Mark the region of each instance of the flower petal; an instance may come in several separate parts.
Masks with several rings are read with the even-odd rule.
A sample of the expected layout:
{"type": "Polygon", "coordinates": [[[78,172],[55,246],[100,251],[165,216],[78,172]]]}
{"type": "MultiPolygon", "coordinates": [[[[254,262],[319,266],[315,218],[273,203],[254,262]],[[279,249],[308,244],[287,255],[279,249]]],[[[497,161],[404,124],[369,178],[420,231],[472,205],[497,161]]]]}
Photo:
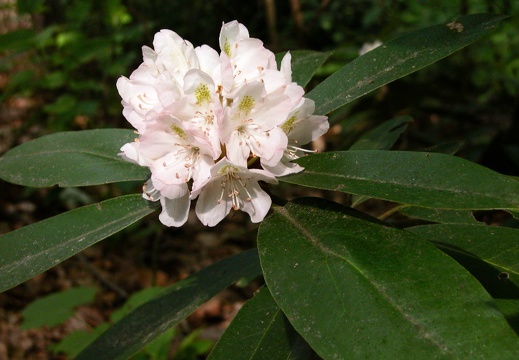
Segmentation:
{"type": "Polygon", "coordinates": [[[162,206],[162,210],[159,216],[161,223],[167,226],[180,227],[187,221],[189,212],[190,203],[189,194],[185,193],[187,194],[179,198],[174,199],[170,199],[165,197],[161,197],[160,201],[162,206]]]}

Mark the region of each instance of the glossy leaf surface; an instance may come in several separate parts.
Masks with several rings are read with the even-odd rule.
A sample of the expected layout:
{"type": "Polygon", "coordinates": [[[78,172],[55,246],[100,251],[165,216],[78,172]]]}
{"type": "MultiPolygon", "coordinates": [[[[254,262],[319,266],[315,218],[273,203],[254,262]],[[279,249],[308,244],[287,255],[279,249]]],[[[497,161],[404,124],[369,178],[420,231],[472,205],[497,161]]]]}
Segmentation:
{"type": "Polygon", "coordinates": [[[281,208],[275,208],[274,213],[261,224],[258,235],[258,247],[265,280],[274,298],[294,327],[320,356],[326,359],[404,358],[410,354],[421,359],[454,358],[513,358],[519,355],[519,339],[496,308],[491,297],[466,270],[427,241],[407,231],[391,228],[344,207],[321,199],[300,199],[281,208]]]}
{"type": "Polygon", "coordinates": [[[85,186],[132,180],[146,180],[149,176],[148,169],[124,160],[119,155],[120,149],[125,143],[132,142],[136,136],[133,131],[121,129],[100,129],[71,132],[64,132],[48,135],[25,143],[8,151],[0,160],[0,178],[6,181],[24,186],[39,187],[46,187],[56,185],[63,187],[85,186]]]}
{"type": "Polygon", "coordinates": [[[0,291],[4,291],[25,281],[37,275],[101,240],[123,229],[131,224],[156,210],[156,205],[143,199],[141,195],[129,195],[108,200],[95,204],[78,208],[0,236],[0,291]]]}
{"type": "Polygon", "coordinates": [[[316,114],[326,114],[386,84],[423,68],[455,52],[472,43],[491,31],[504,17],[500,15],[486,14],[473,14],[458,18],[455,23],[461,24],[463,28],[462,32],[457,31],[453,23],[437,25],[406,34],[395,39],[391,40],[351,62],[333,74],[312,90],[307,96],[316,101],[316,114]]]}
{"type": "Polygon", "coordinates": [[[440,153],[372,150],[361,151],[330,152],[311,155],[298,159],[297,163],[305,168],[304,172],[279,178],[282,181],[305,186],[354,194],[425,207],[449,209],[519,209],[519,181],[464,159],[440,153]]]}

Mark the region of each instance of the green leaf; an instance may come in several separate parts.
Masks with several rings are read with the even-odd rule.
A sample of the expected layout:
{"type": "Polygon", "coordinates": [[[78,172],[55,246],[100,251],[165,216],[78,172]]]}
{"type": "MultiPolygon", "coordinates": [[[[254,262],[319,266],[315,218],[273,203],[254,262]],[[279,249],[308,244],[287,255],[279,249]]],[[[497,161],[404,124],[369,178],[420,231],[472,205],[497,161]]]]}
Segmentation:
{"type": "Polygon", "coordinates": [[[120,197],[72,210],[0,236],[0,292],[4,291],[21,283],[45,271],[86,248],[126,227],[157,209],[156,204],[144,200],[141,195],[129,195],[120,197]]]}
{"type": "Polygon", "coordinates": [[[25,186],[40,187],[52,186],[56,184],[62,187],[84,186],[134,180],[146,180],[149,176],[148,169],[122,159],[118,154],[125,143],[132,142],[136,136],[131,130],[117,129],[99,129],[73,132],[64,132],[48,135],[25,143],[7,152],[0,160],[0,178],[6,181],[25,186]]]}
{"type": "Polygon", "coordinates": [[[354,143],[350,148],[350,150],[389,150],[396,142],[402,133],[406,131],[408,124],[414,120],[409,116],[401,116],[385,122],[367,133],[354,143]]]}
{"type": "Polygon", "coordinates": [[[326,359],[341,358],[355,359],[406,358],[409,354],[418,359],[456,358],[511,359],[519,356],[519,340],[496,307],[492,299],[467,271],[428,242],[409,232],[362,219],[351,210],[322,199],[302,199],[274,209],[274,213],[261,224],[258,235],[258,249],[266,283],[273,297],[294,327],[320,356],[326,359]]]}
{"type": "Polygon", "coordinates": [[[495,299],[498,308],[503,314],[509,323],[510,326],[515,330],[518,335],[519,333],[519,299],[515,298],[516,299],[495,299]]]}
{"type": "Polygon", "coordinates": [[[474,225],[466,224],[439,224],[419,226],[408,228],[408,230],[424,238],[431,240],[441,248],[456,252],[463,252],[473,257],[479,258],[494,268],[494,271],[487,271],[486,275],[490,276],[491,281],[498,285],[504,281],[510,280],[519,286],[519,229],[508,228],[504,227],[490,226],[479,223],[474,225]],[[501,272],[507,273],[506,279],[498,277],[501,272]]]}
{"type": "Polygon", "coordinates": [[[147,354],[146,359],[155,359],[159,360],[164,359],[168,359],[168,353],[171,347],[172,341],[175,335],[175,329],[171,328],[161,334],[147,345],[140,353],[147,354]]]}
{"type": "Polygon", "coordinates": [[[150,287],[134,293],[127,299],[122,307],[114,311],[110,316],[111,322],[116,322],[120,320],[136,308],[141,305],[161,295],[164,291],[164,287],[150,287]]]}
{"type": "Polygon", "coordinates": [[[43,0],[17,0],[16,4],[17,10],[19,14],[35,14],[40,13],[45,10],[45,1],[43,0]]]}
{"type": "Polygon", "coordinates": [[[73,358],[83,349],[90,343],[104,332],[109,327],[109,323],[102,323],[91,331],[79,330],[71,332],[58,343],[49,345],[49,349],[50,349],[55,353],[65,353],[69,358],[73,358]]]}
{"type": "MultiPolygon", "coordinates": [[[[304,87],[308,84],[316,72],[331,55],[331,52],[321,52],[305,50],[294,50],[290,51],[291,57],[292,81],[304,87]]],[[[286,52],[282,53],[276,54],[277,63],[280,64],[282,59],[286,52]]]]}
{"type": "MultiPolygon", "coordinates": [[[[201,339],[200,335],[203,329],[199,328],[198,330],[192,331],[181,341],[175,354],[174,359],[183,360],[189,360],[194,359],[205,358],[213,346],[214,345],[214,341],[207,339],[201,339]]],[[[168,357],[164,357],[165,360],[168,357]]]]}
{"type": "Polygon", "coordinates": [[[26,51],[30,49],[34,44],[35,32],[31,30],[25,29],[20,29],[12,31],[0,35],[0,52],[11,51],[26,51]]]}
{"type": "Polygon", "coordinates": [[[296,350],[300,356],[296,359],[308,358],[313,353],[305,342],[290,324],[283,313],[273,299],[268,289],[264,286],[253,298],[243,305],[210,354],[207,360],[224,360],[231,359],[235,360],[248,359],[289,359],[296,350]]]}
{"type": "Polygon", "coordinates": [[[61,324],[73,316],[76,307],[93,302],[97,289],[88,287],[78,287],[76,288],[70,288],[66,290],[48,295],[42,298],[37,299],[26,307],[22,312],[24,319],[21,328],[25,330],[45,326],[52,327],[61,324]]]}
{"type": "Polygon", "coordinates": [[[304,172],[279,178],[280,181],[322,189],[338,191],[424,207],[448,209],[519,209],[519,182],[511,178],[464,159],[440,153],[374,150],[359,151],[330,152],[311,155],[298,159],[297,163],[305,168],[304,172]]]}
{"type": "Polygon", "coordinates": [[[259,276],[261,272],[255,248],[234,256],[207,267],[176,284],[162,296],[150,301],[139,307],[117,323],[89,346],[78,356],[75,360],[88,359],[109,360],[126,359],[164,332],[186,317],[202,304],[233,283],[241,277],[259,276]]]}
{"type": "Polygon", "coordinates": [[[455,52],[472,43],[491,31],[505,17],[500,15],[486,14],[475,14],[459,17],[457,22],[463,25],[463,31],[459,32],[445,24],[434,26],[403,35],[384,44],[356,59],[339,70],[313,89],[306,96],[316,101],[316,114],[326,114],[388,83],[405,76],[429,65],[455,52]]]}
{"type": "Polygon", "coordinates": [[[433,222],[444,223],[465,223],[480,224],[473,216],[472,212],[464,210],[450,210],[436,209],[426,208],[414,206],[402,206],[399,211],[402,214],[412,218],[420,219],[433,222]]]}
{"type": "Polygon", "coordinates": [[[450,142],[442,143],[428,147],[423,151],[425,151],[442,153],[451,155],[455,155],[462,147],[463,146],[463,142],[456,141],[452,141],[450,142]]]}

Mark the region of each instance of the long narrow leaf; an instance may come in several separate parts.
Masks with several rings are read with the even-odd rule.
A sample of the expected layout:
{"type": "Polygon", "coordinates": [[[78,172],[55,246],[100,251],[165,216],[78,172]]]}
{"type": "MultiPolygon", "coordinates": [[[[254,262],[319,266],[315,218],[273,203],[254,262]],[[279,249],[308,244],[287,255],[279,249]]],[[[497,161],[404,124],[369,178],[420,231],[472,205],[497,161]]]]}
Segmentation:
{"type": "Polygon", "coordinates": [[[0,236],[0,291],[4,291],[21,283],[37,275],[101,240],[117,232],[156,210],[156,205],[143,199],[141,195],[129,195],[108,200],[95,204],[79,208],[19,229],[0,236]]]}
{"type": "Polygon", "coordinates": [[[279,178],[281,181],[306,186],[343,192],[425,207],[449,209],[519,209],[519,181],[464,159],[440,153],[374,150],[361,151],[331,152],[312,155],[298,159],[297,163],[305,168],[304,172],[279,178]]]}
{"type": "Polygon", "coordinates": [[[312,353],[311,349],[290,324],[281,310],[273,299],[268,289],[264,286],[252,299],[245,303],[224,333],[210,354],[207,360],[225,360],[229,359],[238,360],[283,359],[290,359],[295,352],[299,355],[297,359],[309,358],[312,353]]]}
{"type": "Polygon", "coordinates": [[[7,152],[0,160],[0,178],[6,181],[24,186],[39,187],[46,187],[56,185],[63,187],[85,186],[132,180],[146,180],[149,176],[149,171],[145,168],[122,159],[118,154],[125,143],[132,142],[136,136],[133,131],[121,129],[100,129],[71,132],[64,132],[48,135],[25,143],[7,152]]]}
{"type": "Polygon", "coordinates": [[[257,251],[253,249],[242,253],[209,266],[174,285],[166,294],[142,305],[118,322],[90,345],[75,358],[79,360],[109,360],[126,359],[164,332],[186,317],[202,304],[242,277],[251,278],[261,274],[257,251]]]}
{"type": "Polygon", "coordinates": [[[356,59],[339,70],[309,92],[308,97],[316,101],[316,114],[326,114],[386,84],[423,68],[455,52],[472,43],[491,31],[504,17],[500,15],[484,14],[475,14],[460,17],[453,23],[439,25],[419,30],[391,40],[379,47],[356,59]]]}

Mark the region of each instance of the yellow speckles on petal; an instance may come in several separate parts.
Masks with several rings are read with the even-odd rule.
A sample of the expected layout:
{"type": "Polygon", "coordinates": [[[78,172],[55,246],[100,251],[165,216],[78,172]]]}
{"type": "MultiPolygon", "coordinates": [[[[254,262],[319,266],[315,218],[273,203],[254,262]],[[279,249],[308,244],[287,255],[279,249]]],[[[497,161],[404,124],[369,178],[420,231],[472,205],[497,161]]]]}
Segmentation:
{"type": "Polygon", "coordinates": [[[223,166],[218,172],[219,175],[222,175],[231,173],[235,173],[239,172],[239,169],[237,167],[229,165],[225,165],[227,166],[223,166]]]}
{"type": "Polygon", "coordinates": [[[232,55],[231,48],[231,44],[230,44],[227,39],[224,44],[223,49],[222,49],[225,54],[230,58],[232,55]]]}
{"type": "Polygon", "coordinates": [[[203,83],[199,85],[198,86],[195,91],[196,103],[197,105],[201,105],[206,102],[209,103],[211,102],[211,94],[209,88],[206,84],[203,83]]]}
{"type": "Polygon", "coordinates": [[[240,101],[240,102],[238,105],[238,110],[245,115],[249,113],[254,106],[255,104],[255,100],[250,96],[244,96],[240,101]]]}
{"type": "Polygon", "coordinates": [[[281,129],[287,134],[294,128],[295,123],[297,119],[297,117],[298,116],[294,115],[291,117],[281,125],[281,129]]]}
{"type": "Polygon", "coordinates": [[[173,125],[169,128],[171,128],[172,132],[176,135],[181,139],[183,140],[187,140],[188,139],[187,135],[183,129],[176,125],[173,125]]]}

